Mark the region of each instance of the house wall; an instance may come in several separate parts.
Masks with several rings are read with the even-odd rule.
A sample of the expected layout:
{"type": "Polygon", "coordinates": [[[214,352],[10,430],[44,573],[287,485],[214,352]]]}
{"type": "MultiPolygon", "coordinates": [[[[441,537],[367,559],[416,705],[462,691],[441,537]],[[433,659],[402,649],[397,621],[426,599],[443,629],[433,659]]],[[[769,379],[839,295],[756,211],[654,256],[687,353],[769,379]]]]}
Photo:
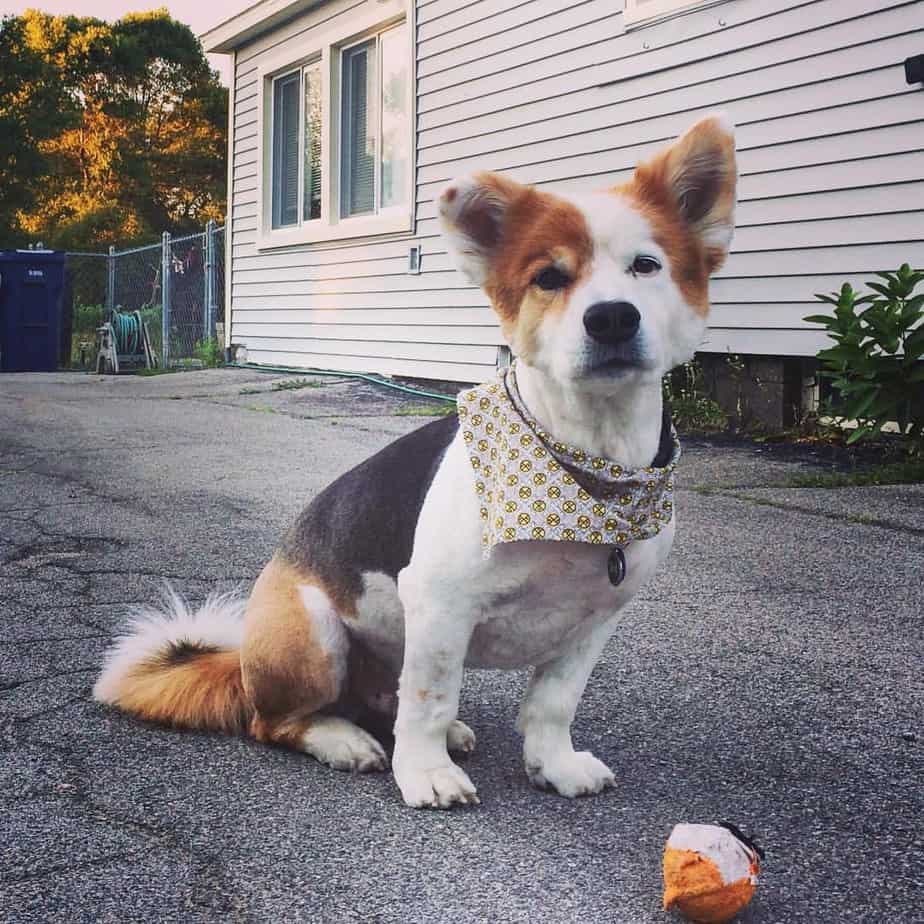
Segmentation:
{"type": "Polygon", "coordinates": [[[313,24],[333,16],[347,16],[365,0],[336,0],[238,50],[235,74],[232,311],[232,342],[247,344],[250,360],[263,363],[367,370],[446,379],[478,380],[493,369],[499,335],[486,299],[457,276],[438,235],[433,199],[443,184],[472,169],[503,170],[521,181],[577,191],[627,179],[634,164],[712,109],[726,108],[738,124],[741,178],[738,228],[731,258],[714,282],[707,351],[810,356],[823,344],[822,335],[800,319],[816,310],[812,295],[905,261],[924,265],[924,88],[905,84],[903,60],[924,48],[924,0],[727,0],[642,28],[624,29],[620,0],[479,0],[417,0],[418,82],[417,223],[413,236],[261,252],[256,250],[257,66],[261,55],[287,42],[296,48],[313,24]],[[406,274],[408,246],[422,245],[421,275],[406,274]]]}

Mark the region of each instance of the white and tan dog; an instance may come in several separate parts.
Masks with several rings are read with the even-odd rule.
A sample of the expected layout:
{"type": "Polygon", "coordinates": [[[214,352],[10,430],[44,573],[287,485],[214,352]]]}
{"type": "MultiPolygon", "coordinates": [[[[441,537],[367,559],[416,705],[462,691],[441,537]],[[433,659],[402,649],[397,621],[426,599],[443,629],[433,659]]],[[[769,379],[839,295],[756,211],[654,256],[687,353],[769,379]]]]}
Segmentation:
{"type": "MultiPolygon", "coordinates": [[[[383,770],[387,757],[376,739],[353,722],[362,708],[394,717],[393,774],[408,805],[441,807],[477,802],[475,786],[448,753],[473,749],[475,736],[456,716],[464,666],[503,668],[535,667],[519,716],[527,773],[533,782],[570,797],[599,792],[615,781],[611,769],[587,751],[575,751],[569,729],[588,678],[616,624],[617,613],[652,576],[671,548],[675,520],[656,535],[627,544],[623,582],[608,577],[608,546],[568,541],[505,542],[482,554],[483,523],[469,453],[456,417],[438,420],[400,439],[329,486],[305,509],[259,577],[247,602],[215,596],[193,614],[175,597],[165,611],[138,613],[127,635],[117,640],[94,690],[97,699],[151,720],[181,726],[250,733],[257,739],[303,751],[340,770],[383,770]]],[[[517,358],[518,392],[530,413],[555,439],[633,468],[651,466],[666,446],[660,383],[664,373],[690,357],[705,333],[709,278],[726,258],[734,223],[736,168],[732,128],[720,115],[703,119],[620,187],[584,196],[553,195],[490,173],[455,182],[440,195],[439,210],[446,238],[465,276],[483,287],[499,316],[502,332],[517,358]]]]}

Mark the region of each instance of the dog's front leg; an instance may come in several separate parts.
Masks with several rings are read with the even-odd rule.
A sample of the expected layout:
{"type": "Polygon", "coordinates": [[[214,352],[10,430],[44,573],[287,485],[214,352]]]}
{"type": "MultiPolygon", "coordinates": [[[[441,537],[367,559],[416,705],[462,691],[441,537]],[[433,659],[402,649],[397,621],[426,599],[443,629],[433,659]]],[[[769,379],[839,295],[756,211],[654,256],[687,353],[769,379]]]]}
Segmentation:
{"type": "Polygon", "coordinates": [[[572,797],[597,793],[614,784],[614,776],[609,768],[588,751],[576,752],[573,746],[570,730],[577,706],[593,668],[613,630],[612,620],[595,627],[590,633],[575,641],[558,657],[535,668],[521,707],[517,725],[524,738],[524,757],[527,774],[533,784],[543,788],[552,787],[563,796],[572,797]]]}
{"type": "Polygon", "coordinates": [[[475,788],[466,773],[450,759],[447,748],[447,732],[457,713],[465,657],[473,627],[467,620],[429,602],[407,606],[405,613],[405,656],[399,687],[399,704],[395,726],[394,775],[406,803],[413,807],[449,808],[454,804],[473,804],[478,802],[475,788]]]}

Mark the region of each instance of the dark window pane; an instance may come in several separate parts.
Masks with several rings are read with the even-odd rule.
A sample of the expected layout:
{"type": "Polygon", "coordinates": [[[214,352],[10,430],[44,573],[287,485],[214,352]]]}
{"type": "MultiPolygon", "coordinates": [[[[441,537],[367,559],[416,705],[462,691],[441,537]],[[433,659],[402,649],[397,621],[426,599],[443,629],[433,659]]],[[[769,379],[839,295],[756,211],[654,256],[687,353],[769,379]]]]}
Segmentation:
{"type": "Polygon", "coordinates": [[[296,73],[275,81],[273,91],[272,199],[273,211],[273,227],[298,224],[299,85],[301,76],[296,73]]]}
{"type": "Polygon", "coordinates": [[[375,188],[377,112],[375,41],[344,51],[342,60],[341,177],[341,213],[346,216],[375,211],[375,188]]]}

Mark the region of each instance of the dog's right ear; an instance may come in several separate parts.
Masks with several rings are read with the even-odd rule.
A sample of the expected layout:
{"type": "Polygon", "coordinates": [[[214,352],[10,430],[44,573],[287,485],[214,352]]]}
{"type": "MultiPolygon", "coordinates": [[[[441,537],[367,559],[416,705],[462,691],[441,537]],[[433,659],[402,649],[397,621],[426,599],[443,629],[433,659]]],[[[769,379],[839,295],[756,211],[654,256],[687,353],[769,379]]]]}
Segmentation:
{"type": "Polygon", "coordinates": [[[528,191],[528,187],[495,173],[483,172],[473,176],[457,179],[444,189],[437,199],[438,212],[444,237],[459,269],[468,280],[482,287],[489,274],[492,260],[505,234],[506,217],[513,203],[528,191]]]}

